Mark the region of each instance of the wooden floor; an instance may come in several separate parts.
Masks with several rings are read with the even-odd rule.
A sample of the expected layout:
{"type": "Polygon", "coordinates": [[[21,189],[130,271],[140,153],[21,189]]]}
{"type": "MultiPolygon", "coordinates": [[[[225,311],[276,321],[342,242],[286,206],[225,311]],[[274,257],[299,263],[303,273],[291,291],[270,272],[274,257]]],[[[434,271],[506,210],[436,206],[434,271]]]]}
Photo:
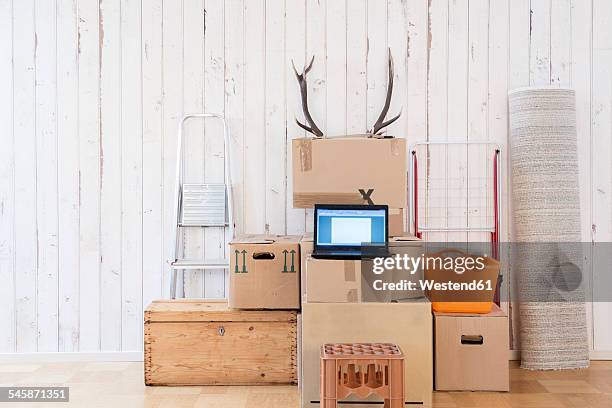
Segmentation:
{"type": "MultiPolygon", "coordinates": [[[[0,386],[17,385],[70,385],[71,403],[24,403],[14,404],[17,408],[35,407],[94,407],[129,408],[148,407],[154,408],[171,407],[240,408],[246,407],[259,408],[290,408],[299,406],[299,396],[297,387],[289,386],[239,387],[144,387],[143,382],[143,363],[111,363],[0,364],[0,386]]],[[[612,362],[593,362],[590,369],[569,371],[539,372],[520,370],[516,364],[511,365],[511,393],[434,393],[434,407],[441,408],[503,407],[538,408],[612,408],[612,362]]],[[[0,408],[10,405],[0,403],[0,408]]]]}

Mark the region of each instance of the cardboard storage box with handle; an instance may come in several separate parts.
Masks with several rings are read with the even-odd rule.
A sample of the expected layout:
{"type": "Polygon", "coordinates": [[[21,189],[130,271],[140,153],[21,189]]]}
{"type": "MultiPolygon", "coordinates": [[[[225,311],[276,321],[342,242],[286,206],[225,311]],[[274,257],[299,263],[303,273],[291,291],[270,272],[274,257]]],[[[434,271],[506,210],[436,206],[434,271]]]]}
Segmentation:
{"type": "Polygon", "coordinates": [[[292,139],[293,173],[293,208],[312,208],[316,204],[376,204],[387,205],[391,208],[402,209],[407,207],[407,176],[406,143],[402,138],[369,138],[366,135],[315,139],[309,138],[292,139]]]}
{"type": "Polygon", "coordinates": [[[508,360],[509,340],[509,331],[507,314],[495,304],[489,314],[474,314],[434,313],[435,335],[435,382],[436,390],[453,391],[509,391],[509,364],[508,360]]]}
{"type": "Polygon", "coordinates": [[[233,308],[248,309],[300,309],[300,265],[299,236],[259,235],[244,235],[236,238],[230,244],[230,275],[229,306],[233,308]]]}

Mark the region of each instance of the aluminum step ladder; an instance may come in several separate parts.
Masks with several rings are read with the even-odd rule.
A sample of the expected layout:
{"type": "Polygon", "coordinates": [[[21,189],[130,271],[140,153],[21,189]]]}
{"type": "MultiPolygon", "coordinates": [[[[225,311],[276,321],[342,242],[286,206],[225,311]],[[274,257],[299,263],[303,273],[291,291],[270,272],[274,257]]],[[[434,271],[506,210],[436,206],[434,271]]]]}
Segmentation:
{"type": "Polygon", "coordinates": [[[181,242],[180,235],[183,228],[228,227],[230,240],[234,238],[233,202],[231,189],[230,154],[229,134],[226,121],[222,115],[211,113],[194,113],[184,115],[179,124],[177,147],[177,155],[175,183],[175,200],[173,218],[176,222],[176,229],[174,238],[173,255],[168,261],[171,271],[170,295],[172,299],[176,298],[178,272],[188,270],[229,269],[229,259],[189,259],[179,258],[181,242]],[[183,183],[183,139],[185,123],[189,120],[195,118],[206,120],[213,119],[220,121],[223,127],[224,153],[224,183],[204,183],[200,184],[188,183],[183,183]]]}

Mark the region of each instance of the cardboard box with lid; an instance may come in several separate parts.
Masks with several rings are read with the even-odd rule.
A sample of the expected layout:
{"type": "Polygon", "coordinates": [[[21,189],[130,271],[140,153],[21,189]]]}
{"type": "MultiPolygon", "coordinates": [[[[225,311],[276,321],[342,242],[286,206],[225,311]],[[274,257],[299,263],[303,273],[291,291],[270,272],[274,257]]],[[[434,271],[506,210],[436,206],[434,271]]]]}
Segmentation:
{"type": "MultiPolygon", "coordinates": [[[[371,274],[362,275],[362,261],[317,259],[311,257],[314,245],[312,234],[305,234],[300,241],[301,275],[301,288],[302,302],[347,302],[351,303],[364,301],[385,302],[396,300],[424,297],[422,290],[389,292],[376,292],[372,289],[371,274]],[[365,276],[366,281],[361,280],[365,276]]],[[[422,244],[421,240],[413,236],[406,235],[389,239],[389,251],[392,256],[397,254],[401,256],[405,254],[412,257],[418,257],[422,255],[422,244]]],[[[423,278],[423,271],[419,270],[412,274],[408,271],[393,268],[381,275],[384,281],[392,282],[407,280],[417,282],[423,278]]],[[[371,268],[371,264],[366,263],[366,268],[371,268]]]]}
{"type": "Polygon", "coordinates": [[[507,314],[495,304],[489,314],[434,313],[435,349],[435,384],[436,390],[452,391],[509,391],[509,331],[507,314]]]}
{"type": "Polygon", "coordinates": [[[230,244],[230,274],[229,307],[244,309],[300,309],[300,253],[299,246],[300,236],[264,235],[242,235],[233,240],[230,244]]]}
{"type": "Polygon", "coordinates": [[[369,138],[364,135],[327,138],[307,138],[293,139],[292,144],[293,174],[293,208],[312,208],[316,204],[373,204],[388,205],[390,209],[407,209],[407,168],[406,141],[400,138],[369,138]]]}

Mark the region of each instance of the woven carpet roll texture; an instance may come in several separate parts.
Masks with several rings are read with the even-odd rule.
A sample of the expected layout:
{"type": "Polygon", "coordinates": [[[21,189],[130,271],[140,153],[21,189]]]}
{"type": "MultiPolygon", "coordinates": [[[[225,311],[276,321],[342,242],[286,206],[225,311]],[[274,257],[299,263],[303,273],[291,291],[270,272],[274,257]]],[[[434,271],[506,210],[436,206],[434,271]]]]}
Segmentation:
{"type": "Polygon", "coordinates": [[[514,264],[512,268],[518,284],[522,368],[531,369],[562,369],[588,367],[589,362],[587,325],[583,291],[575,291],[570,294],[560,293],[551,282],[563,263],[570,261],[576,265],[581,266],[581,254],[566,248],[575,248],[581,237],[576,126],[575,121],[575,95],[573,90],[545,88],[524,88],[509,92],[511,177],[512,183],[513,219],[515,230],[515,241],[535,243],[524,253],[513,254],[514,264]]]}

